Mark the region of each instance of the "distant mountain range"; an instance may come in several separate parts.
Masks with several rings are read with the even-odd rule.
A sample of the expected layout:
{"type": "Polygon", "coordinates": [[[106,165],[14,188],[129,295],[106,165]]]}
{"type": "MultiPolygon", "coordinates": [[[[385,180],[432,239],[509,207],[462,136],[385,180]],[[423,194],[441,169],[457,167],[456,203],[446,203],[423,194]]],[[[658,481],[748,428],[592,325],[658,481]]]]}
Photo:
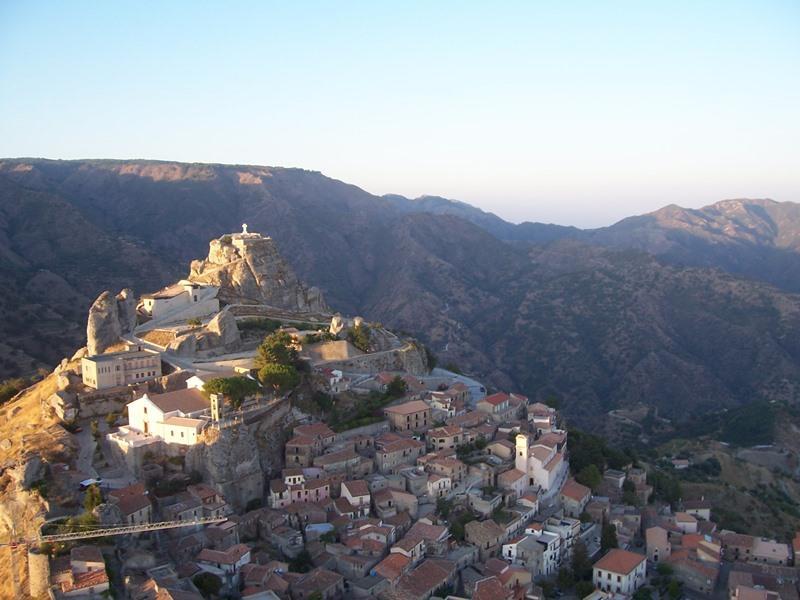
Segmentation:
{"type": "Polygon", "coordinates": [[[0,159],[0,377],[26,372],[41,364],[51,365],[83,343],[86,310],[99,291],[130,286],[139,294],[185,275],[187,261],[204,255],[209,240],[248,224],[250,230],[271,235],[300,278],[323,289],[329,306],[413,333],[427,343],[442,363],[453,363],[496,386],[519,390],[535,397],[557,396],[573,419],[588,420],[612,408],[646,405],[681,420],[711,409],[762,399],[797,400],[800,393],[800,296],[800,205],[766,200],[728,200],[695,211],[672,206],[593,231],[538,223],[513,224],[467,204],[435,197],[378,196],[312,171],[268,167],[139,161],[53,161],[37,159],[0,159]]]}

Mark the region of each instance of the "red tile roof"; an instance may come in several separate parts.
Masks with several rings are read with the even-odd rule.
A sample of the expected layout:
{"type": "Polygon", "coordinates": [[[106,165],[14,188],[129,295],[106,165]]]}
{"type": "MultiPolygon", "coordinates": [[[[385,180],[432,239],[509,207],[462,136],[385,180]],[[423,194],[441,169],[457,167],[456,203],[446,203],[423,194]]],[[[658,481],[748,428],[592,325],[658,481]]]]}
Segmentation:
{"type": "Polygon", "coordinates": [[[645,556],[624,550],[620,549],[612,549],[594,564],[594,568],[615,573],[622,575],[627,575],[634,571],[639,564],[646,560],[645,556]]]}

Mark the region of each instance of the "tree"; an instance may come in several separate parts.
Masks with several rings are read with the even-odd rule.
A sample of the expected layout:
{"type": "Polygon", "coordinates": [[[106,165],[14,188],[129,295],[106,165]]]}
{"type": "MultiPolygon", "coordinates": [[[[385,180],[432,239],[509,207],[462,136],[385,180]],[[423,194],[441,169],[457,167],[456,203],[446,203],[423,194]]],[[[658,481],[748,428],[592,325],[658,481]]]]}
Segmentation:
{"type": "Polygon", "coordinates": [[[633,600],[652,600],[652,589],[649,587],[642,587],[633,594],[633,600]]]}
{"type": "Polygon", "coordinates": [[[565,568],[561,568],[558,572],[557,577],[557,584],[562,590],[571,589],[575,583],[573,575],[570,570],[565,568]]]}
{"type": "Polygon", "coordinates": [[[669,597],[673,600],[678,600],[681,596],[682,591],[680,583],[674,579],[668,584],[667,590],[669,597]]]}
{"type": "Polygon", "coordinates": [[[362,323],[361,325],[355,326],[348,330],[347,339],[355,347],[364,352],[369,352],[370,348],[371,331],[369,327],[362,323]]]}
{"type": "Polygon", "coordinates": [[[387,384],[386,392],[386,396],[392,398],[399,398],[403,396],[408,390],[408,386],[406,382],[399,376],[395,376],[389,384],[387,384]]]}
{"type": "Polygon", "coordinates": [[[657,566],[657,570],[658,574],[664,577],[672,576],[673,570],[672,566],[666,563],[661,562],[657,566]]]}
{"type": "Polygon", "coordinates": [[[224,378],[214,378],[205,383],[204,387],[204,391],[208,393],[221,394],[229,401],[233,408],[239,408],[246,397],[254,395],[258,392],[259,388],[258,383],[248,377],[239,376],[224,378]]]}
{"type": "Polygon", "coordinates": [[[605,523],[603,526],[601,536],[601,550],[605,552],[610,549],[617,548],[618,544],[616,528],[613,524],[605,523]]]}
{"type": "Polygon", "coordinates": [[[297,360],[298,354],[291,336],[284,331],[277,331],[266,336],[259,346],[257,350],[255,362],[256,367],[261,368],[266,365],[270,364],[291,365],[297,360]]]}
{"type": "Polygon", "coordinates": [[[436,502],[436,511],[443,519],[447,519],[449,515],[453,505],[452,501],[445,498],[438,498],[436,502]]]}
{"type": "Polygon", "coordinates": [[[209,572],[203,572],[194,576],[193,583],[205,598],[218,595],[222,586],[222,580],[216,575],[209,572]]]}
{"type": "Polygon", "coordinates": [[[581,580],[591,580],[593,572],[592,563],[588,555],[588,551],[585,544],[582,540],[578,539],[574,545],[573,549],[572,564],[572,570],[576,579],[581,580]]]}
{"type": "Polygon", "coordinates": [[[308,550],[304,549],[294,558],[289,561],[289,565],[290,571],[298,573],[304,573],[310,571],[313,567],[313,563],[312,558],[308,550]]]}
{"type": "Polygon", "coordinates": [[[623,492],[622,499],[623,503],[635,506],[637,506],[641,503],[636,493],[636,488],[632,481],[626,479],[623,484],[623,492]]]}
{"type": "Polygon", "coordinates": [[[274,389],[276,393],[285,392],[298,385],[299,381],[299,375],[296,369],[292,365],[272,364],[266,364],[260,368],[258,374],[259,380],[265,385],[269,385],[274,389]]]}
{"type": "Polygon", "coordinates": [[[92,485],[87,488],[83,504],[87,513],[91,513],[94,509],[102,503],[102,494],[100,488],[96,485],[92,485]]]}
{"type": "Polygon", "coordinates": [[[582,469],[575,477],[576,481],[594,490],[598,488],[602,482],[602,475],[595,464],[589,464],[582,469]]]}
{"type": "Polygon", "coordinates": [[[187,325],[191,326],[192,327],[199,327],[202,323],[200,319],[198,318],[189,318],[191,319],[187,319],[187,325]]]}
{"type": "Polygon", "coordinates": [[[594,589],[594,584],[590,581],[579,581],[575,586],[575,591],[578,598],[584,598],[592,593],[594,589]]]}

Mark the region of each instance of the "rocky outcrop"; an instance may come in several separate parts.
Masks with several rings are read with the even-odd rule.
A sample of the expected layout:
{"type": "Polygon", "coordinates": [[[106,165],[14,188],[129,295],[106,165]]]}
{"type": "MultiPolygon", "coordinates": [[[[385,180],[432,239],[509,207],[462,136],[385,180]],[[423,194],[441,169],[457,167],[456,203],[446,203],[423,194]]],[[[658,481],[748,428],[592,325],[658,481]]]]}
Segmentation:
{"type": "Polygon", "coordinates": [[[209,333],[217,336],[217,345],[230,349],[237,349],[241,342],[241,338],[239,330],[237,326],[235,317],[229,311],[225,310],[216,315],[208,324],[206,328],[209,333]]]}
{"type": "Polygon", "coordinates": [[[186,455],[186,470],[195,470],[202,474],[204,480],[218,489],[235,510],[242,511],[251,500],[263,498],[264,479],[259,457],[259,449],[255,438],[246,426],[241,426],[219,430],[206,430],[205,443],[192,447],[186,455]]]}
{"type": "Polygon", "coordinates": [[[87,353],[91,355],[103,353],[106,349],[120,341],[120,336],[132,331],[136,324],[136,312],[135,299],[132,290],[126,288],[114,297],[109,291],[103,291],[90,308],[87,325],[87,353]]]}
{"type": "Polygon", "coordinates": [[[276,244],[271,238],[255,234],[242,233],[227,235],[211,241],[208,256],[205,260],[193,261],[188,279],[193,282],[213,285],[220,288],[218,297],[227,303],[264,304],[287,310],[302,312],[327,313],[328,308],[319,289],[307,286],[300,281],[278,251],[276,244]]]}

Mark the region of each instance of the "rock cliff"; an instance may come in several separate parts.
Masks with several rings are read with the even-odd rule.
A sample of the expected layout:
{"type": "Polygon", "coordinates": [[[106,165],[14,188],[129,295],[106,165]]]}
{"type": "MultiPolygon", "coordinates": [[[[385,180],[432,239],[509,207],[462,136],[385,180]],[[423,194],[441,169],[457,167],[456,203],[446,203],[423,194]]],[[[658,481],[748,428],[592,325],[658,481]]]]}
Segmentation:
{"type": "Polygon", "coordinates": [[[132,331],[136,324],[136,301],[132,290],[126,288],[114,297],[109,291],[104,291],[93,303],[89,311],[87,326],[87,347],[89,355],[99,354],[118,342],[121,335],[132,331]]]}
{"type": "Polygon", "coordinates": [[[194,282],[214,285],[220,287],[219,298],[227,303],[266,304],[278,308],[301,312],[329,312],[319,288],[307,286],[301,282],[280,254],[274,241],[270,237],[244,233],[223,236],[211,241],[207,259],[193,261],[188,279],[194,282]]]}

